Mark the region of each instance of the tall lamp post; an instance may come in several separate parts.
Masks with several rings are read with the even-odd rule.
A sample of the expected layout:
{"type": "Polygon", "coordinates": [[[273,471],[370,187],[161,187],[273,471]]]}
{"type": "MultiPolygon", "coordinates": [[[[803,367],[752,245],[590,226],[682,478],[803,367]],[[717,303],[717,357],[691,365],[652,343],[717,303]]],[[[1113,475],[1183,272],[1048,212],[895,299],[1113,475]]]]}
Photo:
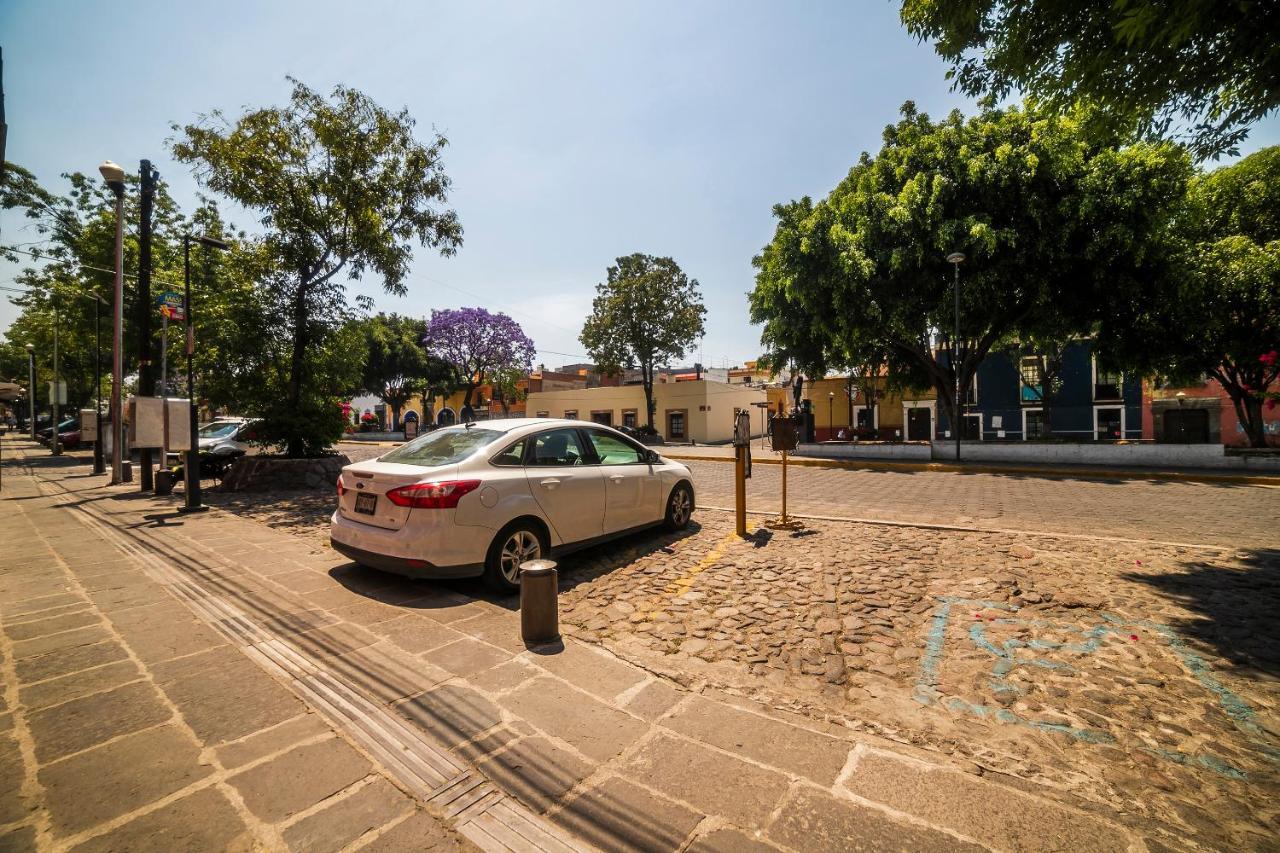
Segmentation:
{"type": "Polygon", "coordinates": [[[834,439],[833,430],[833,416],[834,392],[828,392],[829,406],[829,414],[828,437],[828,441],[832,441],[834,439]]]}
{"type": "Polygon", "coordinates": [[[95,388],[95,437],[93,453],[93,474],[101,474],[105,472],[105,466],[103,448],[102,418],[101,405],[101,348],[100,307],[106,302],[97,291],[92,291],[90,295],[94,298],[95,346],[94,378],[95,388]]]}
{"type": "Polygon", "coordinates": [[[184,484],[185,500],[180,512],[199,512],[208,509],[201,502],[198,450],[198,415],[195,392],[193,359],[194,349],[194,333],[190,281],[190,248],[193,240],[206,248],[228,250],[230,245],[220,240],[206,236],[195,237],[184,233],[184,305],[186,324],[187,381],[189,402],[189,444],[184,463],[184,484]]]}
{"type": "Polygon", "coordinates": [[[112,383],[110,404],[112,437],[112,463],[111,485],[123,482],[122,448],[123,440],[123,414],[121,397],[123,374],[122,351],[123,301],[123,218],[124,170],[117,164],[108,160],[100,165],[99,170],[108,186],[116,196],[116,209],[115,274],[113,292],[112,383]]]}
{"type": "Polygon", "coordinates": [[[30,438],[34,441],[36,437],[35,398],[36,397],[35,374],[34,345],[31,343],[26,343],[25,348],[28,355],[29,369],[28,401],[29,415],[29,424],[30,438]]]}
{"type": "Polygon", "coordinates": [[[952,366],[954,379],[955,395],[954,421],[952,425],[955,436],[955,458],[958,463],[961,458],[961,416],[962,401],[960,383],[960,337],[959,266],[966,260],[966,256],[959,252],[954,252],[946,256],[946,261],[954,265],[955,272],[953,289],[954,297],[954,325],[952,366]]]}
{"type": "Polygon", "coordinates": [[[55,297],[53,301],[54,333],[53,340],[53,380],[50,397],[52,421],[51,428],[51,454],[55,456],[61,455],[61,447],[59,439],[59,426],[60,422],[59,401],[60,394],[58,349],[59,337],[59,321],[57,301],[55,297]]]}

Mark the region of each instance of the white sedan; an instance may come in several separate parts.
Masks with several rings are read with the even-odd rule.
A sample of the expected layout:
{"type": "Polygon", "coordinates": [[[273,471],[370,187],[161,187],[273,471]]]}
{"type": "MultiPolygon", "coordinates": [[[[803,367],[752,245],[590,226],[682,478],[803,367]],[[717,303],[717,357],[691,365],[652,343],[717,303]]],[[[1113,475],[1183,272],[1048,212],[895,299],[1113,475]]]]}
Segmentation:
{"type": "Polygon", "coordinates": [[[331,519],[331,543],[336,550],[362,565],[415,577],[448,578],[482,576],[492,588],[506,592],[518,588],[519,564],[658,525],[677,530],[688,525],[695,503],[690,470],[610,428],[582,421],[528,417],[475,423],[432,431],[374,460],[345,466],[337,482],[338,506],[331,519]]]}

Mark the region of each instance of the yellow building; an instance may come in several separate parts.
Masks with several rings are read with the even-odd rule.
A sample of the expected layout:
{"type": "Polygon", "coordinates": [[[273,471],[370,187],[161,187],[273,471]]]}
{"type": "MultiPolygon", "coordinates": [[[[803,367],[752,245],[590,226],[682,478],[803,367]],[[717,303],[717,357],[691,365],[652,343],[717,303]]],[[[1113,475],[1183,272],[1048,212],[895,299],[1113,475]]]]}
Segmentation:
{"type": "MultiPolygon", "coordinates": [[[[759,418],[755,406],[766,402],[766,392],[761,389],[738,387],[708,380],[655,383],[653,390],[655,406],[654,426],[667,441],[714,444],[728,442],[732,437],[734,409],[743,407],[751,411],[753,429],[758,429],[759,418]]],[[[642,385],[621,386],[535,392],[530,393],[526,402],[526,413],[531,416],[578,419],[616,426],[638,427],[646,423],[644,394],[642,385]]]]}
{"type": "MultiPolygon", "coordinates": [[[[934,391],[900,393],[896,391],[882,392],[873,408],[869,407],[859,390],[850,398],[846,376],[807,380],[803,383],[802,400],[811,400],[814,419],[815,436],[818,441],[839,440],[842,429],[848,438],[852,438],[851,423],[858,424],[858,438],[865,440],[930,440],[936,419],[936,403],[934,391]]],[[[767,388],[769,402],[773,412],[790,411],[794,400],[791,386],[767,388]]]]}

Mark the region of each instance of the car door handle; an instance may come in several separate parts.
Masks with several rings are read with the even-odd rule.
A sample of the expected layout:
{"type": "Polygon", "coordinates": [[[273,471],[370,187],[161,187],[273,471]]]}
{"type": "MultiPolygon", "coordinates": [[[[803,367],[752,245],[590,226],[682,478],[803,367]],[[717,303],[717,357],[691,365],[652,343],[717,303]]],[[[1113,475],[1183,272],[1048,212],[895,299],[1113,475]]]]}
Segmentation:
{"type": "Polygon", "coordinates": [[[625,479],[624,475],[620,474],[613,474],[615,475],[610,475],[609,480],[616,482],[620,482],[625,479]]]}
{"type": "Polygon", "coordinates": [[[540,481],[540,485],[548,489],[555,489],[559,484],[561,479],[555,478],[546,478],[540,481]]]}

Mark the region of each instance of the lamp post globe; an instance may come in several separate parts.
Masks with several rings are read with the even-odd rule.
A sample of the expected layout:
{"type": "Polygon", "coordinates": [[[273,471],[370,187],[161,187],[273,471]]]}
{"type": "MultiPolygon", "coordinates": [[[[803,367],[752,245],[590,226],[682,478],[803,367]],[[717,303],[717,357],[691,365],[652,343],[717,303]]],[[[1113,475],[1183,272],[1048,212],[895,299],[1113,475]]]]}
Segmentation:
{"type": "Polygon", "coordinates": [[[99,167],[99,171],[107,184],[114,190],[116,185],[123,186],[125,175],[123,168],[114,162],[106,159],[99,167]]]}

